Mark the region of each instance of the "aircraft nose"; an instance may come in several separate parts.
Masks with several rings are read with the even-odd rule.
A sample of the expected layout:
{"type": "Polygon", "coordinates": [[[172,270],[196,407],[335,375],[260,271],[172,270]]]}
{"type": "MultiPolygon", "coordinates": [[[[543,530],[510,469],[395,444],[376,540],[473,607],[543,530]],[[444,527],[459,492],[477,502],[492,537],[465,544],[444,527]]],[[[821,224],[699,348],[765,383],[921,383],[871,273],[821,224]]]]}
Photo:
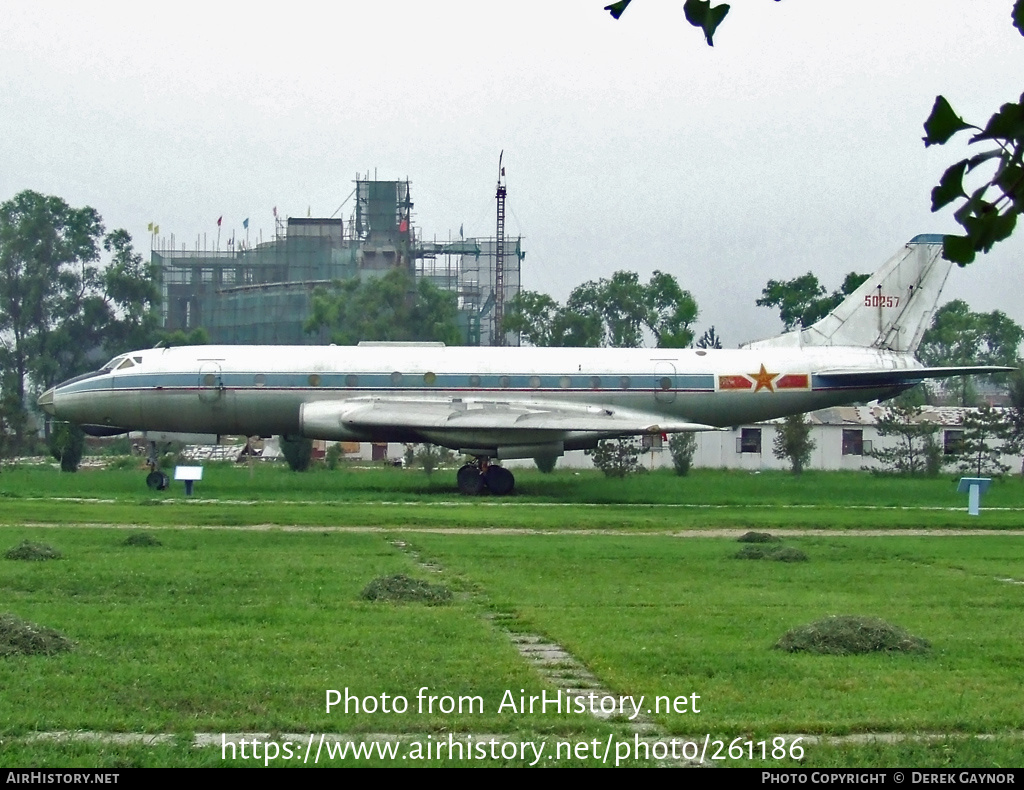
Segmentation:
{"type": "Polygon", "coordinates": [[[55,416],[54,395],[56,387],[54,387],[49,389],[40,396],[37,402],[38,406],[51,416],[55,416]]]}

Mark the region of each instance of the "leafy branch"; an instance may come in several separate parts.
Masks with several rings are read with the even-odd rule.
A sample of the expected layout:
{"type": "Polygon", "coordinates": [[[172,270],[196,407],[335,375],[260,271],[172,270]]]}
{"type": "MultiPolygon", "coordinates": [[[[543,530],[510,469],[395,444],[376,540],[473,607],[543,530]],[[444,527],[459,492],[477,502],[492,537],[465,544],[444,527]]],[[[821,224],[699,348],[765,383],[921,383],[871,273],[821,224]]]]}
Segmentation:
{"type": "MultiPolygon", "coordinates": [[[[996,243],[1009,237],[1014,231],[1018,216],[1024,208],[1024,94],[1019,102],[1004,104],[989,120],[984,128],[965,122],[942,95],[936,98],[931,114],[924,124],[926,146],[942,145],[961,132],[975,130],[969,144],[988,143],[995,146],[958,162],[948,168],[931,194],[933,213],[954,202],[961,203],[953,216],[964,231],[965,235],[945,235],[943,246],[944,257],[963,266],[973,262],[977,252],[988,253],[996,243]],[[968,195],[963,182],[966,175],[987,162],[996,164],[992,177],[968,195]]],[[[1024,16],[1024,0],[1017,0],[1014,7],[1015,27],[1021,28],[1019,17],[1024,16]]]]}
{"type": "MultiPolygon", "coordinates": [[[[932,211],[936,212],[954,202],[963,201],[953,216],[966,233],[962,235],[945,235],[943,245],[943,257],[962,266],[973,262],[978,252],[988,253],[995,244],[1006,239],[1014,232],[1018,216],[1024,209],[1024,93],[1019,102],[1005,104],[981,127],[967,122],[957,114],[943,96],[937,96],[930,115],[925,123],[925,146],[942,145],[961,132],[976,131],[969,144],[989,142],[994,147],[958,162],[947,169],[932,192],[932,211]],[[965,177],[987,162],[995,163],[995,170],[990,179],[968,194],[963,183],[965,177]]],[[[712,6],[710,0],[684,0],[684,15],[690,24],[703,30],[708,45],[713,47],[713,35],[730,10],[728,3],[712,6]]],[[[1024,36],[1024,0],[1015,0],[1011,14],[1013,26],[1024,36]]],[[[616,19],[620,18],[632,0],[620,0],[604,7],[616,19]]]]}
{"type": "MultiPolygon", "coordinates": [[[[730,10],[730,6],[724,3],[713,7],[710,0],[685,0],[683,9],[686,20],[692,25],[699,28],[703,31],[708,45],[713,47],[713,35],[730,10]]],[[[620,0],[605,7],[615,19],[619,19],[632,0],[620,0]]]]}

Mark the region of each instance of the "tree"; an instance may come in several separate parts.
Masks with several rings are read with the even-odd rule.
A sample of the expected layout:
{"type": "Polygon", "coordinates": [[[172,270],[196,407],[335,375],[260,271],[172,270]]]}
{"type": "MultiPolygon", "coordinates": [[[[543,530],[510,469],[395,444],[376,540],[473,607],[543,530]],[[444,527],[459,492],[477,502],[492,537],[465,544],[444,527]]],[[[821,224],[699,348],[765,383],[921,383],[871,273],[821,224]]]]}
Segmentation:
{"type": "Polygon", "coordinates": [[[600,347],[603,336],[603,322],[601,316],[595,312],[580,314],[560,305],[548,295],[531,291],[521,291],[507,305],[502,328],[507,332],[517,332],[531,345],[539,347],[600,347]]]}
{"type": "Polygon", "coordinates": [[[405,464],[407,468],[415,463],[421,467],[429,478],[439,466],[451,460],[453,455],[449,450],[433,444],[426,443],[417,445],[406,445],[405,464]]]}
{"type": "MultiPolygon", "coordinates": [[[[941,95],[936,97],[931,113],[925,123],[925,146],[942,145],[961,132],[972,130],[976,132],[969,142],[992,146],[949,167],[931,193],[933,213],[957,201],[963,201],[953,216],[965,231],[964,235],[945,235],[943,242],[943,257],[964,266],[973,262],[978,252],[986,253],[997,243],[1013,234],[1019,214],[1024,208],[1024,94],[1018,102],[1005,103],[982,127],[967,122],[955,112],[947,99],[941,95]],[[968,195],[964,185],[964,177],[983,165],[989,165],[991,175],[968,195]]],[[[713,7],[709,0],[684,0],[684,15],[689,23],[702,29],[709,46],[713,46],[713,35],[731,8],[725,3],[713,7]]],[[[1013,26],[1024,36],[1024,0],[1014,0],[1011,16],[1013,26]]],[[[632,0],[620,0],[604,7],[618,20],[632,0]]]]}
{"type": "Polygon", "coordinates": [[[777,459],[790,461],[793,474],[799,476],[810,460],[811,454],[816,445],[815,441],[810,438],[811,426],[806,420],[803,414],[794,414],[786,417],[783,423],[777,429],[772,452],[777,459]]]}
{"type": "Polygon", "coordinates": [[[673,433],[669,440],[669,448],[676,474],[680,476],[687,475],[692,465],[692,461],[696,450],[696,437],[692,432],[673,433]]]}
{"type": "Polygon", "coordinates": [[[84,450],[85,436],[84,432],[79,426],[66,422],[53,422],[49,440],[49,446],[52,456],[60,462],[61,470],[65,472],[74,472],[78,469],[84,450]]]}
{"type": "Polygon", "coordinates": [[[308,469],[312,460],[312,440],[299,436],[280,436],[280,446],[291,471],[302,472],[308,469]]]}
{"type": "MultiPolygon", "coordinates": [[[[103,343],[105,351],[112,356],[128,351],[152,346],[161,333],[159,312],[160,294],[159,286],[160,272],[159,265],[147,262],[133,249],[131,236],[122,228],[108,234],[104,239],[103,248],[112,255],[111,261],[102,274],[103,293],[107,314],[103,343]]],[[[209,342],[204,331],[202,342],[209,342]]]]}
{"type": "Polygon", "coordinates": [[[841,303],[845,298],[856,290],[869,276],[852,272],[846,275],[840,289],[828,294],[815,275],[808,273],[788,281],[769,280],[762,292],[762,297],[756,301],[757,306],[775,307],[779,309],[780,317],[787,332],[800,327],[807,327],[824,317],[841,303]]]}
{"type": "Polygon", "coordinates": [[[650,332],[658,347],[688,347],[694,339],[690,325],[697,319],[697,305],[691,294],[683,290],[672,275],[655,270],[646,286],[635,272],[617,271],[609,278],[584,283],[574,288],[563,308],[547,294],[523,291],[509,303],[503,325],[504,330],[520,332],[531,345],[569,347],[639,347],[643,345],[645,331],[650,332]]]}
{"type": "Polygon", "coordinates": [[[1001,461],[1002,456],[1010,452],[1007,442],[1010,436],[1011,426],[1004,415],[987,404],[961,415],[961,425],[964,431],[958,455],[958,470],[967,475],[978,477],[1001,477],[1011,468],[1001,461]]]}
{"type": "MultiPolygon", "coordinates": [[[[917,355],[925,364],[931,366],[999,365],[1013,366],[1017,363],[1019,346],[1024,338],[1024,330],[1001,311],[985,314],[972,312],[965,301],[955,300],[947,303],[937,310],[930,326],[923,336],[917,355]]],[[[968,377],[959,377],[958,402],[963,406],[973,405],[974,395],[968,377]]]]}
{"type": "Polygon", "coordinates": [[[4,408],[18,448],[24,447],[27,418],[25,399],[31,386],[45,388],[95,366],[91,354],[118,352],[151,344],[150,337],[157,324],[155,309],[159,299],[154,268],[143,264],[131,248],[131,236],[121,229],[105,235],[100,216],[93,208],[72,209],[61,199],[25,190],[0,206],[0,361],[4,408]],[[111,263],[104,267],[99,264],[101,249],[112,254],[111,263]]]}
{"type": "Polygon", "coordinates": [[[9,415],[19,450],[24,444],[27,416],[24,405],[31,375],[36,374],[45,383],[56,377],[57,355],[68,343],[60,331],[67,317],[78,314],[77,302],[93,275],[102,228],[99,215],[92,208],[72,209],[61,199],[24,191],[0,206],[0,334],[4,375],[5,399],[11,411],[9,415]]]}
{"type": "Polygon", "coordinates": [[[612,477],[623,478],[642,469],[639,463],[640,444],[634,437],[611,440],[601,440],[593,450],[585,450],[586,454],[591,456],[595,467],[601,470],[606,477],[612,477]]]}
{"type": "Polygon", "coordinates": [[[1020,366],[1024,364],[1024,360],[1018,360],[1018,370],[1011,374],[1009,386],[1009,395],[1010,399],[1008,411],[1008,419],[1009,423],[1007,448],[1011,453],[1022,456],[1021,475],[1024,476],[1024,371],[1020,366]]]}
{"type": "Polygon", "coordinates": [[[935,440],[937,425],[922,418],[922,408],[894,404],[884,409],[875,426],[879,436],[894,436],[897,442],[892,446],[873,450],[869,455],[882,463],[889,472],[902,475],[913,476],[925,475],[934,476],[940,471],[942,449],[935,440]]]}
{"type": "Polygon", "coordinates": [[[160,342],[166,347],[172,347],[192,345],[207,345],[210,343],[209,334],[205,328],[198,327],[187,333],[181,329],[174,330],[169,332],[165,330],[157,330],[156,335],[160,342]]]}
{"type": "Polygon", "coordinates": [[[380,278],[355,278],[335,283],[331,289],[317,288],[313,294],[311,314],[305,325],[306,332],[313,333],[325,327],[331,332],[331,341],[339,345],[352,345],[362,341],[437,341],[459,346],[463,342],[457,321],[457,302],[454,294],[442,291],[425,279],[416,283],[406,269],[393,269],[380,278]]]}
{"type": "Polygon", "coordinates": [[[695,343],[695,347],[705,349],[709,348],[716,349],[721,349],[722,345],[720,337],[716,332],[714,326],[712,326],[704,332],[699,340],[695,343]]]}

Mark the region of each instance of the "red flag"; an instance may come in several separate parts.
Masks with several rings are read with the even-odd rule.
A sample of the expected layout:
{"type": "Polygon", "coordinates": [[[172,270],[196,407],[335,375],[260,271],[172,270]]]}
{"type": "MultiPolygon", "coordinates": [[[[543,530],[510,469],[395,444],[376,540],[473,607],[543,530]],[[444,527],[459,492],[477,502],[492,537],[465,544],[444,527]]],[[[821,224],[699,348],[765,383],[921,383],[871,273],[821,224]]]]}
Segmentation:
{"type": "Polygon", "coordinates": [[[217,226],[220,227],[221,227],[222,221],[222,216],[218,218],[217,222],[217,226]]]}
{"type": "Polygon", "coordinates": [[[399,232],[404,233],[408,231],[408,223],[406,219],[402,219],[399,226],[399,232]]]}

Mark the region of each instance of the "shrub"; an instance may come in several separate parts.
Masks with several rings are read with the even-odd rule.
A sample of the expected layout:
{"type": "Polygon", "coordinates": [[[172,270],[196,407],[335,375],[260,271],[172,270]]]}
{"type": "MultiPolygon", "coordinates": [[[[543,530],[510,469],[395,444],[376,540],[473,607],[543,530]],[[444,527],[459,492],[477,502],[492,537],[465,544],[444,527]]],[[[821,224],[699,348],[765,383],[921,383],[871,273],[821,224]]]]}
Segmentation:
{"type": "Polygon", "coordinates": [[[680,476],[687,475],[692,465],[693,456],[696,449],[696,436],[690,432],[676,433],[671,436],[668,443],[671,456],[676,474],[680,476]]]}
{"type": "Polygon", "coordinates": [[[790,630],[780,639],[774,648],[792,652],[807,652],[838,655],[863,654],[873,652],[898,652],[923,653],[930,650],[930,643],[878,618],[854,616],[833,616],[790,630]]]}
{"type": "Polygon", "coordinates": [[[761,543],[778,542],[780,539],[768,533],[752,531],[748,531],[738,538],[737,541],[743,543],[761,543]]]}
{"type": "Polygon", "coordinates": [[[148,533],[134,533],[124,540],[122,545],[129,546],[159,546],[163,544],[156,538],[148,533]]]}
{"type": "Polygon", "coordinates": [[[792,547],[780,547],[771,551],[768,558],[776,561],[789,562],[799,562],[808,561],[808,557],[802,550],[792,547]]]}
{"type": "Polygon", "coordinates": [[[344,454],[344,451],[340,443],[333,443],[328,448],[325,455],[325,461],[326,467],[330,470],[336,470],[344,454]]]}
{"type": "Polygon", "coordinates": [[[60,462],[61,470],[65,472],[76,472],[80,463],[84,451],[85,439],[85,432],[79,427],[71,423],[54,421],[51,425],[51,432],[49,440],[49,448],[53,457],[60,462]]]}
{"type": "Polygon", "coordinates": [[[642,469],[639,463],[640,446],[637,440],[630,438],[613,440],[601,440],[595,449],[585,452],[592,457],[595,467],[601,470],[605,476],[623,478],[642,469]]]}
{"type": "Polygon", "coordinates": [[[438,605],[450,602],[453,596],[449,589],[441,585],[434,585],[424,581],[411,578],[402,574],[385,577],[380,577],[370,582],[360,593],[361,598],[372,601],[407,602],[421,602],[430,605],[438,605]]]}
{"type": "Polygon", "coordinates": [[[749,545],[744,547],[733,556],[737,559],[766,559],[785,562],[796,562],[807,561],[808,557],[803,551],[793,547],[782,546],[769,548],[756,545],[749,545]]]}
{"type": "Polygon", "coordinates": [[[546,454],[535,457],[534,461],[538,469],[545,474],[549,474],[553,472],[557,463],[559,456],[554,454],[546,454]]]}
{"type": "Polygon", "coordinates": [[[804,414],[794,414],[786,417],[783,423],[778,426],[773,446],[773,453],[776,458],[790,461],[792,473],[799,476],[809,461],[816,444],[814,440],[810,438],[811,426],[805,419],[804,414]]]}
{"type": "Polygon", "coordinates": [[[52,559],[58,559],[62,556],[60,552],[47,544],[36,543],[25,540],[19,545],[8,550],[5,555],[6,559],[19,560],[29,560],[38,561],[52,559]]]}
{"type": "Polygon", "coordinates": [[[280,445],[282,452],[291,470],[297,472],[305,471],[309,468],[312,458],[312,440],[302,437],[280,436],[280,445]]]}
{"type": "Polygon", "coordinates": [[[2,613],[0,617],[0,657],[15,655],[50,655],[71,650],[74,646],[73,642],[56,630],[26,621],[10,613],[2,613]]]}

